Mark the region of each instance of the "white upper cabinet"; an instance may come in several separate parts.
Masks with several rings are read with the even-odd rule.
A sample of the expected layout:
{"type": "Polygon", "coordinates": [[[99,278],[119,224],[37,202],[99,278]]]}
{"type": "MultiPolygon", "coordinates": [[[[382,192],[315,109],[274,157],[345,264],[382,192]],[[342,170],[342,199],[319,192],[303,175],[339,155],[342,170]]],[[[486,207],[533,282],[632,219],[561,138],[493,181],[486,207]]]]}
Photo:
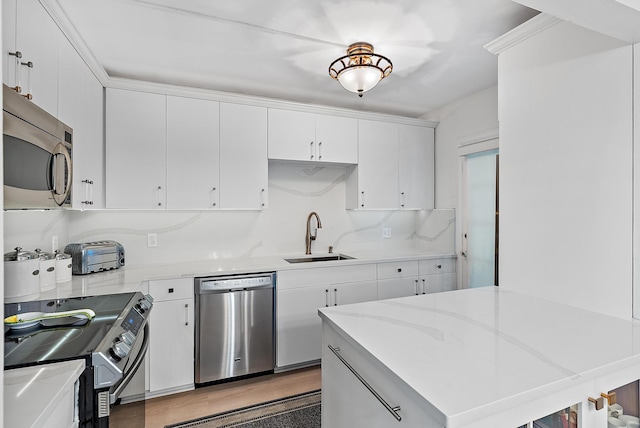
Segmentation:
{"type": "Polygon", "coordinates": [[[2,39],[3,55],[2,60],[3,70],[2,79],[3,83],[10,87],[14,87],[17,85],[16,76],[17,58],[9,53],[15,53],[16,49],[17,4],[17,0],[3,0],[1,5],[2,9],[2,39]]]}
{"type": "Polygon", "coordinates": [[[399,172],[400,208],[409,209],[434,209],[434,129],[424,127],[408,125],[399,125],[399,172]]]}
{"type": "Polygon", "coordinates": [[[219,182],[219,152],[220,148],[219,131],[219,103],[214,101],[168,96],[167,101],[167,209],[218,209],[220,189],[219,182]]]}
{"type": "Polygon", "coordinates": [[[166,96],[157,94],[107,88],[106,94],[106,208],[156,209],[165,207],[166,195],[166,96]]]}
{"type": "Polygon", "coordinates": [[[357,119],[327,115],[276,109],[268,109],[268,159],[355,164],[358,160],[357,140],[358,136],[357,119]]]}
{"type": "Polygon", "coordinates": [[[227,209],[262,209],[267,208],[268,194],[267,124],[267,109],[262,107],[225,103],[220,103],[220,208],[227,209]]]}
{"type": "Polygon", "coordinates": [[[104,208],[104,142],[103,87],[69,42],[62,36],[59,47],[59,56],[58,85],[59,89],[58,106],[58,118],[73,129],[73,169],[72,204],[74,209],[95,209],[104,208]]]}
{"type": "Polygon", "coordinates": [[[10,87],[21,86],[23,95],[31,94],[33,102],[54,116],[57,116],[58,78],[58,45],[62,33],[43,7],[37,0],[2,0],[3,20],[3,46],[4,50],[3,65],[3,82],[10,87]],[[9,53],[21,52],[22,57],[18,59],[9,53]],[[16,68],[16,60],[20,63],[16,68]]]}
{"type": "Polygon", "coordinates": [[[434,132],[432,128],[366,120],[359,120],[358,166],[349,167],[347,173],[347,209],[433,209],[434,179],[434,132]]]}
{"type": "Polygon", "coordinates": [[[393,123],[381,122],[366,120],[359,120],[359,152],[358,165],[349,171],[347,177],[347,208],[372,209],[397,209],[399,205],[398,182],[398,125],[393,123]]]}

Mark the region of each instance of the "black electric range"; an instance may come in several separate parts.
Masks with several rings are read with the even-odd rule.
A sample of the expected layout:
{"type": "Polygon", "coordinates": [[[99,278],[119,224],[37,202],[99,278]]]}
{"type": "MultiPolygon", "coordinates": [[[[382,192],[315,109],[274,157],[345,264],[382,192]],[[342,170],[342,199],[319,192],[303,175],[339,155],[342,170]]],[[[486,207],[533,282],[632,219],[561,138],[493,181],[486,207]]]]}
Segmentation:
{"type": "Polygon", "coordinates": [[[107,427],[111,407],[143,361],[148,344],[148,332],[147,319],[153,305],[153,299],[138,292],[98,296],[57,299],[5,304],[5,316],[29,312],[58,312],[84,308],[92,309],[96,315],[92,320],[83,320],[70,324],[74,319],[47,320],[31,328],[15,330],[5,326],[5,343],[4,356],[5,370],[28,366],[78,359],[85,359],[87,367],[80,379],[79,407],[80,427],[107,427]]]}

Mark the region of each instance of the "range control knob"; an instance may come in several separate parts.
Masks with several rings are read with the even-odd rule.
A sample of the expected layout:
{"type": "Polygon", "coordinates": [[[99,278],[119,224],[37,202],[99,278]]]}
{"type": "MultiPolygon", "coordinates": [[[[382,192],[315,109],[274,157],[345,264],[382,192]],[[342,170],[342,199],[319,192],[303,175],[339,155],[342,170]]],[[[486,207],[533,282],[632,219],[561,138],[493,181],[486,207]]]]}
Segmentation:
{"type": "Polygon", "coordinates": [[[130,347],[131,347],[135,340],[135,335],[130,331],[126,331],[119,336],[120,341],[124,342],[124,343],[130,347]]]}
{"type": "Polygon", "coordinates": [[[121,359],[127,356],[131,349],[131,347],[122,341],[118,340],[114,343],[114,344],[111,349],[114,354],[115,355],[119,358],[121,359]]]}
{"type": "Polygon", "coordinates": [[[148,301],[145,299],[141,299],[138,304],[143,310],[147,311],[151,308],[152,304],[148,301]]]}

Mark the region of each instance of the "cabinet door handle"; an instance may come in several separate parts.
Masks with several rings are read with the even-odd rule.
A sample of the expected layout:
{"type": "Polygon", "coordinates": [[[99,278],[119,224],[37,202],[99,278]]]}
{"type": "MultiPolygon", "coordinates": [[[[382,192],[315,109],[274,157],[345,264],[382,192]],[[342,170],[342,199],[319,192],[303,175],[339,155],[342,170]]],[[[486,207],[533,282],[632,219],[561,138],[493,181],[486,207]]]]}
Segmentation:
{"type": "Polygon", "coordinates": [[[329,307],[329,289],[326,289],[325,292],[325,307],[329,307]]]}
{"type": "Polygon", "coordinates": [[[260,199],[261,207],[264,207],[265,205],[265,189],[263,188],[262,187],[260,195],[260,199]]]}
{"type": "Polygon", "coordinates": [[[402,419],[398,412],[402,409],[398,406],[391,407],[382,397],[349,363],[339,352],[341,347],[334,347],[328,344],[328,347],[336,356],[349,370],[353,374],[374,396],[385,408],[385,409],[390,412],[399,423],[402,419]]]}
{"type": "Polygon", "coordinates": [[[213,207],[217,206],[216,195],[216,187],[213,187],[212,190],[212,205],[213,207]]]}
{"type": "Polygon", "coordinates": [[[14,73],[15,71],[14,81],[15,85],[12,89],[16,91],[17,93],[21,93],[22,91],[20,75],[20,71],[22,54],[21,51],[17,51],[13,52],[9,52],[8,54],[15,57],[15,68],[14,73]]]}
{"type": "Polygon", "coordinates": [[[310,160],[313,160],[314,158],[314,143],[312,140],[310,143],[310,160]]]}
{"type": "Polygon", "coordinates": [[[426,280],[424,279],[422,279],[422,294],[426,294],[426,280]]]}
{"type": "Polygon", "coordinates": [[[337,288],[334,288],[334,306],[337,306],[338,295],[338,291],[337,288]]]}
{"type": "Polygon", "coordinates": [[[363,208],[365,206],[364,203],[364,193],[366,192],[362,191],[361,192],[361,207],[363,208]]]}
{"type": "Polygon", "coordinates": [[[319,142],[318,145],[318,159],[321,160],[322,158],[322,142],[319,142]]]}
{"type": "Polygon", "coordinates": [[[416,278],[415,283],[415,295],[419,295],[419,289],[418,291],[419,284],[418,286],[419,282],[416,278]]]}
{"type": "Polygon", "coordinates": [[[158,195],[158,200],[157,204],[158,206],[162,206],[162,187],[160,186],[157,187],[158,195]]]}
{"type": "Polygon", "coordinates": [[[185,326],[188,326],[189,324],[189,320],[188,313],[189,313],[188,309],[189,305],[187,304],[186,303],[184,307],[185,309],[185,326]]]}
{"type": "MultiPolygon", "coordinates": [[[[32,89],[32,70],[34,67],[34,65],[32,61],[28,61],[26,62],[20,62],[21,65],[27,67],[27,94],[23,94],[21,95],[29,100],[33,100],[32,89]]],[[[20,83],[16,86],[21,87],[20,83]]]]}
{"type": "Polygon", "coordinates": [[[401,207],[405,208],[405,192],[401,192],[401,207]]]}

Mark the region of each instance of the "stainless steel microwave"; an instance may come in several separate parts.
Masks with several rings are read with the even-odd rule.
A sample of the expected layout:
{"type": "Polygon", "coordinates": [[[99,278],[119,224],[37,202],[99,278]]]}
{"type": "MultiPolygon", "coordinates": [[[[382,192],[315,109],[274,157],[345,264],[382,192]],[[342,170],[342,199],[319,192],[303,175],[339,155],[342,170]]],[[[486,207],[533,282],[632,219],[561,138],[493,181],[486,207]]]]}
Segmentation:
{"type": "Polygon", "coordinates": [[[72,129],[7,86],[3,85],[3,155],[4,177],[4,209],[24,209],[35,208],[44,209],[71,208],[72,162],[71,154],[72,148],[72,129]]]}

